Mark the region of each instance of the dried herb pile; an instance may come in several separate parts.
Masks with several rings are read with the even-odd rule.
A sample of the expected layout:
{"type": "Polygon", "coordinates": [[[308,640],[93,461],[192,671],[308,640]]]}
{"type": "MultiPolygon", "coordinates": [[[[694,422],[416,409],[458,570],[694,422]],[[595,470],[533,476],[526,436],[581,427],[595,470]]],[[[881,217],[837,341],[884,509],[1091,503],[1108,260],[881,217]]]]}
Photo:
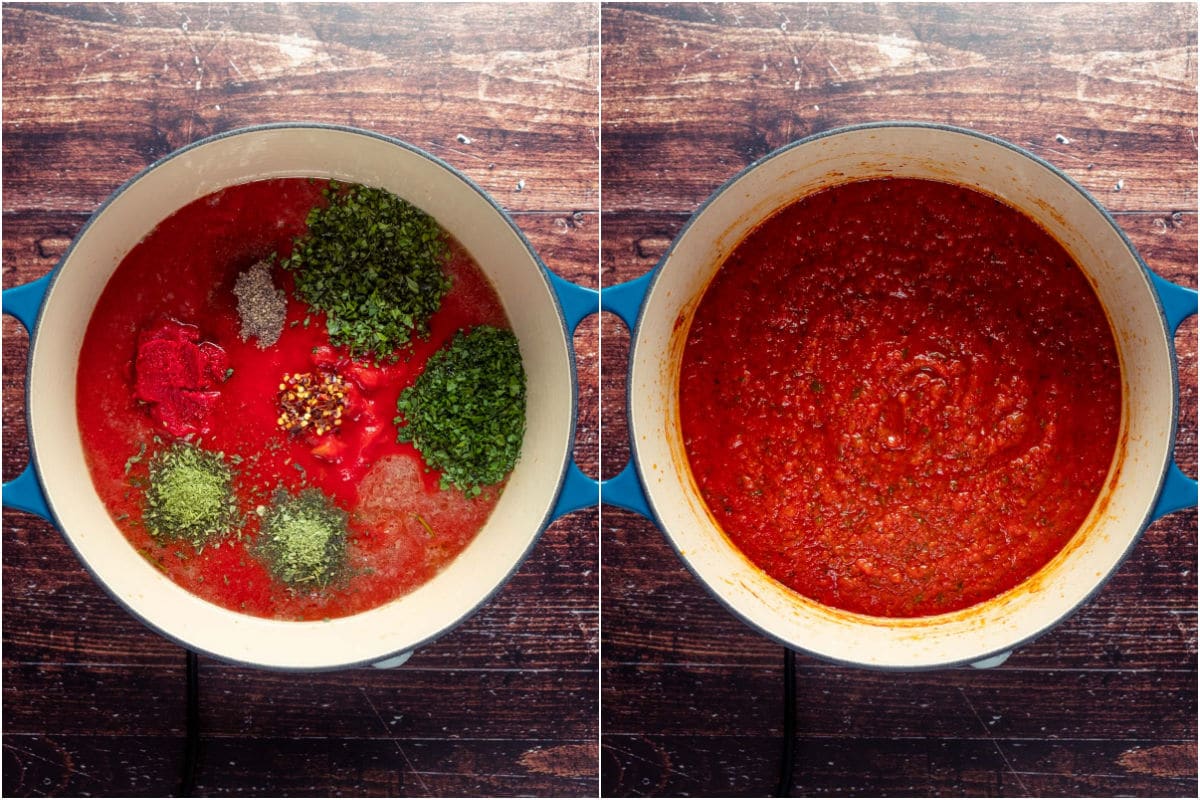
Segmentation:
{"type": "Polygon", "coordinates": [[[339,572],[345,559],[348,514],[334,504],[318,489],[305,489],[294,495],[281,491],[274,503],[264,511],[258,545],[265,564],[276,579],[292,586],[326,586],[339,572]]]}
{"type": "Polygon", "coordinates": [[[208,451],[182,440],[155,454],[148,463],[148,485],[145,496],[144,522],[149,532],[159,540],[186,541],[199,551],[207,545],[223,539],[241,528],[241,518],[233,488],[234,474],[221,453],[208,451]]]}

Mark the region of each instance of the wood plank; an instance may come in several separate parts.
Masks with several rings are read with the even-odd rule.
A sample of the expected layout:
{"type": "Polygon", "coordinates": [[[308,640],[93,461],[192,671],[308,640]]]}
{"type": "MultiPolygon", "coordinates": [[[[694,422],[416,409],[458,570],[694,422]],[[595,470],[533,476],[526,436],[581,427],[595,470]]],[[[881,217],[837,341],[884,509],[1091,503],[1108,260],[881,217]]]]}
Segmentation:
{"type": "MultiPolygon", "coordinates": [[[[1150,676],[1136,670],[1026,670],[1012,667],[978,671],[969,667],[903,675],[876,671],[841,669],[805,657],[798,658],[797,727],[807,735],[849,738],[929,736],[962,739],[986,738],[1119,740],[1130,737],[1194,742],[1196,707],[1193,672],[1184,665],[1174,670],[1157,670],[1150,676]],[[1038,682],[1038,702],[1029,703],[1030,680],[1038,682]],[[1103,695],[1104,713],[1081,714],[1082,707],[1094,709],[1103,695]]],[[[781,729],[781,670],[766,667],[645,663],[635,666],[618,665],[605,670],[604,737],[646,734],[689,734],[698,736],[778,734],[781,729]],[[646,717],[656,720],[655,731],[643,730],[646,717]],[[620,702],[632,696],[637,702],[620,702]]]]}
{"type": "Polygon", "coordinates": [[[133,733],[160,735],[182,735],[184,730],[184,652],[176,648],[175,664],[168,666],[99,665],[60,663],[35,664],[5,663],[5,679],[3,687],[5,734],[46,734],[51,736],[74,732],[89,732],[99,735],[117,735],[133,733]],[[70,726],[60,723],[65,718],[72,720],[70,726]]]}
{"type": "MultiPolygon", "coordinates": [[[[595,740],[596,673],[587,669],[444,668],[417,656],[407,666],[393,670],[362,669],[298,676],[290,674],[225,666],[204,658],[201,662],[201,726],[205,736],[271,737],[278,730],[304,737],[387,738],[402,735],[423,738],[467,738],[494,740],[521,738],[595,740]]],[[[184,722],[183,653],[177,650],[177,667],[76,664],[7,664],[4,691],[5,731],[11,734],[58,734],[75,731],[114,736],[131,734],[182,735],[184,722]],[[53,709],[54,719],[71,718],[71,726],[48,727],[47,709],[53,709]],[[35,699],[28,694],[35,688],[41,694],[35,699]]]]}
{"type": "Polygon", "coordinates": [[[594,131],[598,120],[595,6],[567,4],[550,13],[533,5],[495,6],[413,4],[384,13],[366,8],[345,12],[322,6],[258,9],[233,5],[202,7],[143,6],[119,16],[68,7],[5,7],[4,76],[7,97],[4,151],[5,210],[29,209],[89,211],[140,168],[203,136],[265,121],[292,119],[360,126],[395,135],[453,164],[513,210],[595,209],[598,183],[594,131]],[[51,49],[34,46],[37,41],[53,42],[51,49]]]}
{"type": "Polygon", "coordinates": [[[497,740],[528,738],[595,741],[595,670],[443,669],[437,666],[423,667],[419,654],[405,667],[394,670],[353,670],[305,677],[302,682],[283,674],[206,664],[202,667],[204,699],[202,725],[206,735],[270,738],[274,732],[285,731],[294,736],[370,738],[399,736],[431,739],[446,738],[497,740]]]}
{"type": "Polygon", "coordinates": [[[596,780],[578,777],[595,768],[596,752],[595,742],[526,738],[499,741],[470,739],[416,739],[405,737],[377,740],[275,737],[264,738],[217,737],[206,741],[196,793],[207,796],[288,796],[315,797],[348,794],[357,796],[452,797],[539,796],[596,797],[596,780]]]}
{"type": "Polygon", "coordinates": [[[1001,137],[1045,157],[1117,210],[1194,209],[1196,202],[1195,7],[1190,5],[1113,7],[1004,5],[983,14],[910,5],[852,8],[734,4],[717,11],[657,4],[603,8],[604,193],[606,209],[689,210],[744,166],[791,141],[835,127],[872,120],[906,119],[958,125],[1001,137]]]}
{"type": "MultiPolygon", "coordinates": [[[[1010,796],[1067,797],[1117,795],[1194,796],[1197,782],[1187,772],[1194,767],[1195,743],[1165,743],[1134,739],[1112,742],[1080,741],[1029,741],[1000,738],[968,741],[930,737],[900,739],[870,736],[850,740],[808,736],[800,732],[791,796],[868,796],[873,797],[970,796],[1010,796]]],[[[718,795],[735,797],[772,796],[779,776],[779,743],[774,737],[703,737],[672,735],[634,736],[613,736],[601,751],[604,765],[603,796],[661,796],[718,795]]]]}
{"type": "Polygon", "coordinates": [[[184,748],[181,736],[101,736],[63,732],[51,734],[15,734],[6,732],[3,737],[3,768],[2,791],[8,797],[105,795],[129,797],[165,797],[175,795],[180,785],[184,748]]]}
{"type": "Polygon", "coordinates": [[[601,751],[602,776],[601,795],[605,797],[678,797],[687,796],[774,797],[778,779],[780,745],[777,736],[679,736],[650,734],[646,735],[613,735],[605,737],[601,751]]]}
{"type": "MultiPolygon", "coordinates": [[[[523,739],[499,742],[462,739],[455,741],[399,737],[384,739],[345,739],[318,737],[287,737],[251,738],[221,736],[202,740],[195,793],[201,796],[335,796],[352,791],[354,796],[421,796],[432,797],[533,795],[571,797],[595,797],[595,782],[576,777],[596,761],[594,742],[523,739]]],[[[9,735],[4,736],[4,795],[9,796],[173,796],[180,786],[184,745],[181,736],[9,735]]]]}

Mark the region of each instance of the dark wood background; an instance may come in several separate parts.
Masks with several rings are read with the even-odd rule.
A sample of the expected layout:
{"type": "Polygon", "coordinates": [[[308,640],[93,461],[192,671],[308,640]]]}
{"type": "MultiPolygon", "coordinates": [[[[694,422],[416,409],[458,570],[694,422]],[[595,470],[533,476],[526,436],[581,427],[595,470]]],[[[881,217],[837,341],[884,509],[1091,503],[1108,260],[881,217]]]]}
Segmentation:
{"type": "MultiPolygon", "coordinates": [[[[1196,285],[1196,5],[605,5],[597,33],[595,4],[511,6],[6,6],[3,13],[3,275],[6,288],[47,273],[95,207],[138,168],[203,135],[263,121],[298,119],[359,125],[411,141],[459,167],[509,209],[552,270],[594,287],[598,247],[604,286],[650,270],[697,204],[745,164],[798,137],[844,124],[897,117],[970,126],[1025,146],[1068,172],[1107,205],[1153,270],[1185,285],[1196,285]],[[604,243],[598,245],[597,79],[603,81],[604,243]]],[[[782,720],[781,651],[733,619],[696,585],[653,526],[633,514],[603,509],[603,658],[597,680],[597,512],[577,512],[552,525],[514,580],[480,613],[396,671],[358,670],[300,678],[201,661],[203,751],[197,789],[203,794],[595,795],[598,691],[602,681],[602,792],[612,795],[764,795],[775,788],[782,720]]],[[[1092,604],[996,669],[891,675],[840,668],[799,657],[796,793],[859,795],[1196,795],[1196,515],[1193,509],[1152,524],[1132,556],[1092,604]]],[[[20,512],[5,512],[3,539],[4,795],[170,794],[178,787],[183,753],[183,652],[137,624],[96,588],[52,527],[20,512]]],[[[626,460],[623,401],[627,332],[607,316],[585,322],[576,337],[582,386],[577,457],[586,471],[611,477],[626,460]]],[[[13,478],[28,457],[23,416],[24,331],[4,319],[4,479],[13,478]]],[[[1177,338],[1183,395],[1178,447],[1185,472],[1196,471],[1196,325],[1191,319],[1177,338]]]]}
{"type": "MultiPolygon", "coordinates": [[[[255,123],[296,119],[355,125],[407,140],[458,167],[511,212],[551,270],[595,288],[598,252],[598,6],[586,5],[147,5],[5,5],[3,12],[3,284],[8,288],[48,273],[96,206],[145,165],[203,136],[255,123]]],[[[200,659],[202,749],[195,791],[208,795],[515,795],[594,796],[598,790],[598,511],[591,508],[553,523],[512,581],[478,614],[394,671],[363,669],[309,676],[273,674],[200,659]]],[[[168,795],[179,788],[183,760],[185,653],[138,624],[95,586],[54,528],[27,514],[3,513],[3,795],[168,795]]],[[[4,318],[3,478],[13,479],[28,458],[23,410],[26,334],[17,322],[4,318]]],[[[598,321],[593,316],[576,335],[582,387],[577,458],[591,475],[598,469],[598,321]]]]}
{"type": "MultiPolygon", "coordinates": [[[[1195,288],[1197,263],[1196,8],[1196,4],[862,5],[605,5],[602,9],[602,284],[611,285],[649,271],[700,202],[744,165],[795,139],[838,126],[874,120],[914,119],[971,127],[1023,146],[1063,169],[1110,209],[1153,270],[1195,288]]],[[[798,751],[792,791],[807,795],[1197,796],[1196,512],[1178,512],[1150,526],[1136,550],[1101,593],[1068,621],[990,671],[964,669],[904,675],[840,668],[798,656],[798,751]]],[[[736,621],[696,585],[651,523],[605,507],[602,522],[602,790],[605,795],[762,795],[774,792],[780,757],[782,650],[736,621]]],[[[603,333],[603,475],[613,476],[628,458],[622,398],[628,335],[618,321],[605,315],[603,333]]],[[[1193,317],[1177,339],[1183,397],[1177,452],[1187,474],[1196,475],[1196,322],[1193,317]]]]}

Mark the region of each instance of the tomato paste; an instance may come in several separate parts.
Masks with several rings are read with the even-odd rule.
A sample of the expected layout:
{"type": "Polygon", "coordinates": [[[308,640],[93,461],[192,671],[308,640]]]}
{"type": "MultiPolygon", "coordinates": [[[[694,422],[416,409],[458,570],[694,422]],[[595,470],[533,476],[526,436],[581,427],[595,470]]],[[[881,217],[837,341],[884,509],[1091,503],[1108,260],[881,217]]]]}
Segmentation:
{"type": "Polygon", "coordinates": [[[151,416],[170,434],[180,437],[208,432],[212,413],[219,397],[218,385],[225,380],[228,360],[224,349],[211,342],[201,342],[199,328],[170,319],[162,319],[139,332],[134,370],[135,379],[134,397],[149,404],[151,416]]]}
{"type": "Polygon", "coordinates": [[[477,498],[439,489],[439,473],[427,469],[413,445],[398,442],[394,420],[398,395],[418,377],[427,358],[461,330],[484,324],[509,327],[496,292],[466,251],[454,241],[445,269],[453,285],[429,323],[429,338],[417,337],[393,359],[356,359],[330,344],[324,317],[296,300],[292,274],[276,267],[272,278],[287,295],[286,318],[277,342],[243,336],[235,287],[239,275],[264,261],[276,263],[291,251],[293,239],[305,232],[308,211],[324,202],[325,181],[291,178],[249,182],[196,200],[164,220],[122,260],[96,304],[82,343],[77,380],[77,415],[84,449],[97,493],[133,546],[178,584],[213,603],[251,615],[289,619],[322,619],[360,612],[395,599],[427,581],[468,545],[489,517],[503,484],[487,487],[477,498]],[[222,456],[234,469],[238,505],[245,513],[245,527],[232,539],[197,552],[187,544],[156,539],[142,525],[148,457],[180,435],[222,456]],[[295,494],[306,488],[318,489],[349,514],[346,579],[321,588],[287,586],[273,579],[253,548],[262,512],[282,490],[295,494]],[[305,382],[336,394],[329,416],[312,416],[321,424],[299,425],[287,391],[305,382]]]}
{"type": "Polygon", "coordinates": [[[688,331],[679,382],[680,422],[692,473],[712,514],[733,543],[767,574],[804,596],[840,609],[887,618],[932,615],[975,605],[1017,586],[1046,564],[1071,539],[1097,500],[1114,455],[1121,412],[1121,377],[1114,339],[1103,308],[1087,278],[1061,245],[1028,217],[988,196],[951,183],[881,178],[829,188],[790,204],[757,227],[728,256],[702,297],[688,331]]]}

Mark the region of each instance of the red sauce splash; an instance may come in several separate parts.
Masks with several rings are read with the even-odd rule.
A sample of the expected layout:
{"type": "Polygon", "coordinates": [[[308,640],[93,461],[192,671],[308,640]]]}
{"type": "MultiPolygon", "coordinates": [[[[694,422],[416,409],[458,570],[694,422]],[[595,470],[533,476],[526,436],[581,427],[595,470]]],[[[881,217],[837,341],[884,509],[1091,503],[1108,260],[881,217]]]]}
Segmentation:
{"type": "Polygon", "coordinates": [[[1094,505],[1113,457],[1121,412],[1121,378],[1114,339],[1102,306],[1081,270],[1053,238],[1026,216],[980,193],[937,181],[889,179],[853,183],[819,192],[780,211],[747,236],[724,263],[697,307],[683,355],[679,388],[682,432],[694,476],[708,507],[731,540],[766,573],[803,595],[837,608],[884,617],[913,617],[953,611],[987,600],[1023,582],[1063,548],[1094,505]]]}
{"type": "Polygon", "coordinates": [[[77,385],[77,414],[86,457],[97,492],[131,544],[179,584],[213,603],[252,615],[289,619],[320,619],[353,614],[386,603],[424,583],[467,546],[488,517],[503,487],[497,486],[472,499],[439,488],[440,474],[427,470],[414,447],[396,442],[395,407],[399,395],[420,373],[427,358],[461,329],[483,324],[510,327],[496,293],[467,253],[455,242],[447,269],[453,282],[426,340],[416,339],[395,363],[381,365],[353,360],[329,344],[322,315],[312,314],[292,296],[291,274],[275,269],[273,278],[289,295],[287,318],[279,342],[267,349],[241,339],[234,285],[237,275],[261,260],[290,253],[292,239],[304,232],[307,212],[322,200],[326,182],[300,178],[259,181],[228,188],[193,202],[162,222],[124,258],[96,304],[81,347],[77,385]],[[145,476],[145,460],[126,466],[145,447],[151,452],[175,434],[144,400],[184,380],[174,356],[161,356],[159,370],[137,369],[143,346],[163,318],[185,323],[179,336],[208,353],[203,342],[223,350],[226,364],[179,351],[178,362],[221,380],[205,390],[207,426],[195,429],[202,446],[236,459],[238,498],[249,519],[242,539],[194,553],[187,546],[156,542],[141,526],[142,492],[133,483],[145,476]],[[274,581],[250,550],[257,528],[256,506],[267,505],[280,487],[293,492],[307,486],[319,488],[351,514],[347,578],[323,591],[292,590],[274,581]],[[280,384],[285,374],[336,371],[354,388],[353,407],[337,433],[294,435],[278,426],[280,384]],[[157,371],[160,385],[146,375],[157,371]]]}

